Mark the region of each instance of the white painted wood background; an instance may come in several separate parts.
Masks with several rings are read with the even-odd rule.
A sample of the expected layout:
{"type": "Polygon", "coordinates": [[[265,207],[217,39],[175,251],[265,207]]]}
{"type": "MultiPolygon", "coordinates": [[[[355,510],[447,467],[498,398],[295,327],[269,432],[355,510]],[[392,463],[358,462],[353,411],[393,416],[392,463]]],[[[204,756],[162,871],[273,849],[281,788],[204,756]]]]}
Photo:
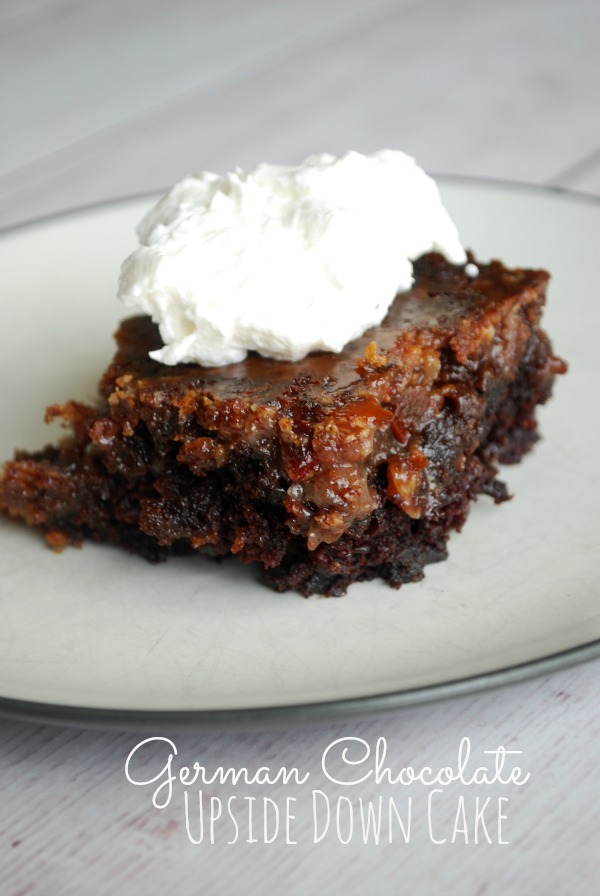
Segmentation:
{"type": "MultiPolygon", "coordinates": [[[[109,198],[164,187],[190,170],[299,160],[313,151],[399,147],[413,154],[432,172],[469,174],[566,186],[600,195],[600,4],[595,0],[379,0],[206,0],[103,0],[0,0],[0,226],[6,227],[31,218],[109,198]]],[[[160,812],[152,807],[147,789],[128,784],[123,772],[126,756],[145,734],[87,731],[0,720],[0,892],[9,896],[241,894],[346,894],[594,896],[600,889],[598,661],[509,688],[373,718],[292,730],[247,733],[151,732],[173,738],[183,762],[242,767],[297,765],[311,772],[312,787],[323,786],[319,757],[337,737],[386,738],[399,763],[439,767],[453,761],[461,738],[468,735],[478,753],[501,746],[520,750],[531,779],[524,788],[487,788],[485,795],[509,797],[505,835],[511,844],[432,844],[420,815],[410,842],[364,844],[355,837],[346,847],[330,837],[313,844],[309,806],[299,799],[295,846],[281,843],[190,844],[179,799],[160,812]]],[[[290,787],[212,785],[208,794],[225,800],[234,793],[281,800],[297,793],[290,787]]],[[[447,797],[435,818],[447,838],[457,802],[447,797]]],[[[398,795],[393,786],[365,784],[356,796],[398,795]]],[[[348,789],[329,783],[331,796],[347,795],[348,789]]]]}

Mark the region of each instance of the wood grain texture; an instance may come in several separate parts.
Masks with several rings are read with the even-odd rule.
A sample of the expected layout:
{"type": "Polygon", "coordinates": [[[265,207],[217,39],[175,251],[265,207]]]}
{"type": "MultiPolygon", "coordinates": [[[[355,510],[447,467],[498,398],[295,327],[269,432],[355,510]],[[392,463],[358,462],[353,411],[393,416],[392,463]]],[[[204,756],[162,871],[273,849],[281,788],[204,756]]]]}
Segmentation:
{"type": "Polygon", "coordinates": [[[2,174],[19,168],[90,136],[160,110],[176,97],[213,90],[214,86],[243,78],[246,73],[313,42],[371,5],[361,0],[325,0],[317,4],[279,3],[273,0],[247,4],[238,0],[212,0],[200,4],[189,2],[171,4],[163,0],[131,0],[127,3],[111,0],[101,3],[48,3],[43,20],[17,13],[17,7],[1,31],[0,80],[14,89],[4,90],[0,114],[13,123],[2,151],[2,174]]]}
{"type": "MultiPolygon", "coordinates": [[[[270,34],[259,28],[262,44],[254,51],[255,34],[247,25],[247,3],[234,15],[227,4],[215,6],[214,20],[196,29],[198,64],[169,56],[158,37],[164,28],[165,4],[157,2],[155,13],[135,28],[131,18],[137,4],[127,4],[93,17],[76,16],[62,31],[55,23],[19,36],[21,44],[4,58],[6,83],[22,83],[20,90],[8,90],[3,115],[14,123],[0,153],[0,226],[72,206],[163,187],[182,174],[200,168],[226,169],[236,164],[253,165],[264,159],[289,163],[315,151],[370,150],[397,145],[414,154],[428,170],[543,182],[559,179],[562,171],[600,147],[600,123],[594,110],[600,67],[596,46],[600,7],[590,0],[552,3],[512,0],[500,6],[438,0],[354,4],[343,16],[332,0],[328,19],[314,2],[295,6],[270,34]],[[51,47],[36,68],[31,61],[43,41],[51,47]],[[128,59],[125,35],[131,30],[136,39],[128,59]],[[249,43],[233,39],[236,32],[249,37],[249,43]]],[[[189,34],[188,4],[173,19],[181,33],[189,34]]],[[[256,4],[256,20],[270,19],[268,6],[256,4]]],[[[169,31],[164,46],[173,48],[169,31]]]]}
{"type": "MultiPolygon", "coordinates": [[[[75,3],[68,0],[5,0],[0,6],[0,226],[112,197],[163,187],[190,170],[298,159],[314,151],[373,150],[389,144],[411,151],[430,170],[558,184],[600,195],[600,118],[597,113],[599,4],[594,0],[507,0],[502,5],[472,0],[314,0],[280,3],[270,0],[135,0],[75,3]]],[[[311,773],[306,786],[211,784],[207,798],[268,797],[282,805],[286,796],[296,796],[295,843],[227,843],[233,828],[218,827],[215,844],[193,845],[186,835],[181,787],[166,810],[153,809],[148,788],[132,786],[124,777],[125,758],[146,733],[68,729],[0,719],[0,889],[7,896],[113,896],[278,894],[455,896],[595,896],[599,877],[598,661],[509,688],[376,717],[295,729],[252,732],[155,731],[176,743],[182,763],[243,768],[297,766],[311,773]],[[462,737],[468,736],[478,754],[502,746],[519,750],[532,779],[523,787],[449,788],[436,807],[436,836],[451,836],[458,796],[507,797],[506,844],[462,842],[433,844],[427,829],[425,788],[416,788],[411,842],[362,842],[358,834],[345,846],[332,834],[315,843],[309,792],[321,788],[334,803],[340,797],[406,801],[395,785],[367,780],[355,791],[323,778],[322,751],[338,737],[360,737],[372,746],[383,736],[396,763],[440,767],[454,761],[462,737]]],[[[156,767],[156,754],[146,753],[141,766],[156,767]]]]}
{"type": "MultiPolygon", "coordinates": [[[[214,843],[192,844],[188,838],[180,788],[167,808],[158,811],[151,804],[151,788],[135,787],[124,779],[126,757],[146,734],[79,731],[4,721],[0,770],[3,779],[2,866],[4,893],[57,894],[161,893],[208,894],[288,893],[293,896],[404,892],[414,894],[452,894],[593,896],[599,864],[595,844],[600,819],[595,781],[600,730],[597,707],[597,663],[506,689],[376,718],[288,731],[229,733],[160,731],[155,734],[174,741],[181,765],[197,761],[213,772],[218,767],[298,766],[312,776],[306,785],[236,786],[218,783],[205,788],[206,796],[222,799],[268,796],[282,806],[286,796],[296,797],[293,839],[298,842],[246,843],[248,829],[240,813],[240,841],[229,846],[233,825],[216,825],[214,843]],[[339,737],[360,737],[374,747],[379,735],[388,741],[388,764],[396,769],[406,764],[436,768],[455,762],[460,739],[469,735],[479,762],[483,751],[503,746],[523,751],[519,761],[532,777],[520,791],[514,787],[451,787],[435,804],[433,837],[449,841],[438,846],[431,841],[427,826],[425,788],[415,786],[411,836],[407,844],[399,835],[389,844],[386,830],[378,845],[358,834],[345,846],[332,831],[316,844],[310,797],[310,789],[322,789],[333,802],[350,791],[327,781],[321,769],[321,754],[339,737]],[[462,793],[470,805],[476,794],[495,800],[500,795],[508,799],[503,835],[509,845],[481,842],[450,841],[458,798],[462,793]]],[[[401,812],[408,793],[395,785],[366,781],[351,798],[367,802],[394,797],[401,812]]],[[[150,778],[165,759],[161,750],[148,748],[135,771],[150,778]]],[[[340,755],[328,768],[342,776],[340,755]]],[[[492,840],[495,836],[495,825],[487,823],[492,840]]],[[[320,815],[318,835],[325,822],[320,815]]]]}

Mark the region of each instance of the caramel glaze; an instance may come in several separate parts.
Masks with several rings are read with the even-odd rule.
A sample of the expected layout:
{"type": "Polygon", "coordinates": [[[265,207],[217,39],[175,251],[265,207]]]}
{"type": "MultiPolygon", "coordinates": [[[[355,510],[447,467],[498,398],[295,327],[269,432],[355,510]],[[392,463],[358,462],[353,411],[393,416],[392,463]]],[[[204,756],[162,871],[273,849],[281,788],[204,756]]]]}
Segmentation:
{"type": "Polygon", "coordinates": [[[65,405],[49,409],[49,415],[80,421],[80,440],[90,441],[107,470],[129,478],[154,474],[156,497],[149,496],[140,515],[140,528],[166,546],[186,537],[195,549],[208,546],[220,537],[209,525],[191,535],[170,514],[166,473],[184,465],[194,477],[203,477],[236,463],[250,452],[276,503],[282,503],[290,533],[305,538],[309,549],[334,542],[388,499],[412,519],[441,517],[452,493],[452,485],[487,434],[481,430],[493,407],[501,403],[524,358],[535,370],[536,402],[547,398],[554,375],[565,368],[551,353],[545,335],[538,327],[548,276],[545,271],[505,269],[501,263],[479,264],[479,275],[471,280],[462,266],[453,266],[433,252],[416,262],[414,288],[398,296],[383,323],[350,344],[339,354],[315,353],[298,362],[281,362],[251,354],[241,363],[215,368],[192,365],[165,366],[148,358],[148,352],[161,344],[157,327],[146,317],[127,319],[117,333],[118,353],[100,383],[104,406],[82,423],[81,406],[65,405]]]}

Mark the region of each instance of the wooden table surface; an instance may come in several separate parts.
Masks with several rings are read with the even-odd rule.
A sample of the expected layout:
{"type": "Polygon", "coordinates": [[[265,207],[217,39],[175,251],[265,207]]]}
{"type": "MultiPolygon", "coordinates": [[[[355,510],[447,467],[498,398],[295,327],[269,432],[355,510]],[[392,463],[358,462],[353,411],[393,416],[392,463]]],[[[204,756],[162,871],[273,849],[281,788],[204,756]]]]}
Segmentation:
{"type": "MultiPolygon", "coordinates": [[[[210,894],[408,894],[412,896],[526,894],[586,896],[600,892],[599,803],[599,660],[517,685],[388,714],[286,730],[245,731],[93,731],[0,719],[0,892],[7,895],[210,894]],[[442,791],[418,781],[411,790],[372,775],[350,788],[348,776],[370,766],[344,766],[340,749],[348,745],[351,758],[385,743],[391,768],[456,765],[468,737],[474,764],[497,761],[499,747],[511,750],[504,771],[519,765],[527,782],[456,783],[442,791]],[[176,781],[169,805],[157,810],[151,798],[173,745],[177,764],[244,769],[296,767],[306,781],[238,783],[212,781],[203,786],[205,827],[201,844],[199,804],[188,805],[188,832],[182,784],[176,781]],[[361,817],[382,798],[383,815],[378,844],[372,827],[364,834],[361,817]],[[124,776],[127,756],[147,736],[160,738],[134,752],[129,767],[131,781],[158,776],[154,785],[135,786],[124,776]]],[[[600,196],[600,4],[595,0],[327,0],[103,0],[2,0],[0,7],[0,227],[70,208],[165,186],[192,170],[252,166],[261,161],[294,162],[313,152],[373,151],[388,145],[406,150],[429,170],[564,186],[600,196]]]]}

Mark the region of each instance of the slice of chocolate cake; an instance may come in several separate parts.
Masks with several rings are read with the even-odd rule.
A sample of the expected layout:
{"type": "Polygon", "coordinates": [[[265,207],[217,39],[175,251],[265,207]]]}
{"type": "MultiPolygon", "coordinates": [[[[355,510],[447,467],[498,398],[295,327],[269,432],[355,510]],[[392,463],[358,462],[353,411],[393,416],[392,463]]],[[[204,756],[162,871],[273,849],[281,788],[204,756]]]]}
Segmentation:
{"type": "Polygon", "coordinates": [[[397,296],[385,320],[337,353],[316,352],[300,361],[277,361],[250,353],[244,362],[211,368],[193,364],[164,365],[147,354],[162,345],[158,330],[148,316],[125,320],[117,334],[118,352],[100,381],[100,399],[95,407],[73,402],[48,408],[47,419],[62,418],[71,432],[60,444],[35,453],[20,452],[5,466],[0,485],[0,509],[41,528],[54,549],[89,539],[112,542],[157,561],[171,554],[236,555],[243,563],[260,562],[266,582],[276,589],[340,596],[352,582],[380,577],[395,587],[422,577],[425,564],[445,558],[448,534],[464,524],[471,501],[484,492],[500,503],[508,494],[497,478],[496,462],[517,462],[536,440],[535,406],[548,399],[555,375],[567,368],[554,354],[539,321],[549,275],[540,270],[507,270],[501,263],[456,265],[431,252],[415,262],[413,288],[397,296]]]}

